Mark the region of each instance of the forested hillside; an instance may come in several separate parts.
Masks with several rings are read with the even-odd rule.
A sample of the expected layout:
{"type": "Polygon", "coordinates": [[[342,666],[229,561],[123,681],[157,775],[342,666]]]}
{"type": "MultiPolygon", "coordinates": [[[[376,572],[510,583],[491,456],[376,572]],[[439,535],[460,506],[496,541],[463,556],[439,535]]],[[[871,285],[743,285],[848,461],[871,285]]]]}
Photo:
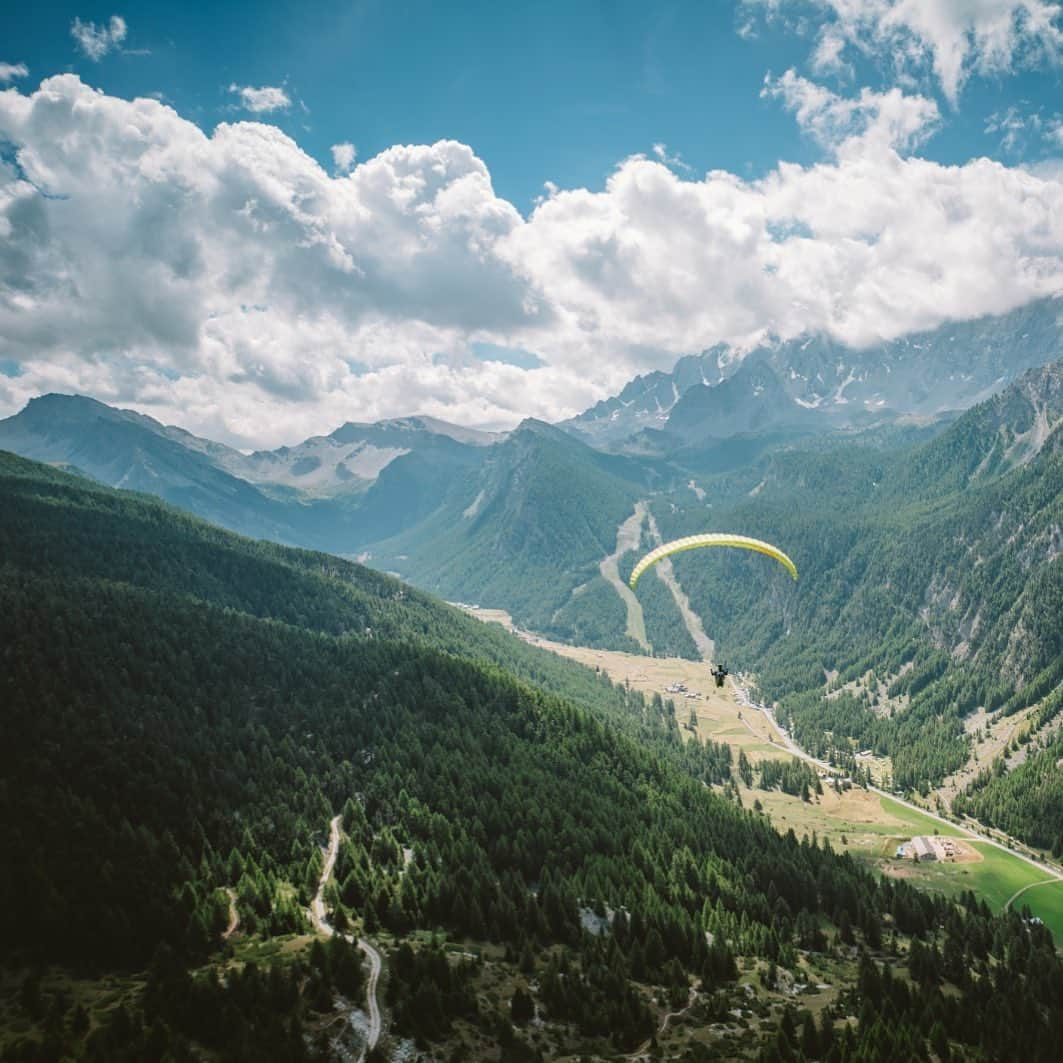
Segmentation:
{"type": "Polygon", "coordinates": [[[672,707],[613,688],[588,671],[553,660],[390,579],[335,559],[249,542],[142,498],[118,493],[8,455],[0,458],[0,680],[7,747],[2,779],[0,930],[5,945],[4,1058],[160,1059],[197,1057],[294,1059],[328,1054],[328,1043],[308,1034],[339,992],[356,996],[365,985],[344,943],[306,949],[304,909],[321,872],[321,843],[330,816],[342,810],[346,834],[331,917],[390,943],[388,997],[397,1035],[415,1036],[426,1049],[467,1028],[508,1058],[631,1050],[654,1031],[654,999],[681,1001],[693,986],[701,1001],[693,1021],[715,1029],[727,1054],[858,1059],[910,1058],[949,1045],[990,1057],[1052,1058],[1063,1025],[1063,973],[1047,933],[1015,916],[997,920],[970,898],[960,906],[872,876],[812,839],[777,834],[765,820],[713,791],[730,778],[730,754],[720,746],[681,743],[672,707]],[[763,968],[767,986],[813,956],[851,962],[849,981],[815,1023],[790,1009],[767,1010],[757,1030],[729,1023],[739,965],[763,968]],[[43,963],[86,975],[147,970],[123,1003],[74,1008],[58,993],[42,997],[43,963]],[[520,991],[502,999],[476,991],[481,965],[451,960],[416,929],[502,946],[520,991]],[[230,888],[246,935],[285,936],[292,948],[234,968],[219,953],[230,888]],[[521,1030],[529,1005],[545,1019],[550,1040],[533,1051],[521,1030]],[[604,935],[584,929],[587,908],[614,914],[604,935]]]}
{"type": "Polygon", "coordinates": [[[411,532],[372,547],[373,563],[393,568],[416,583],[448,598],[504,605],[525,624],[538,630],[552,630],[575,588],[588,583],[597,573],[599,561],[615,549],[617,527],[631,512],[635,501],[655,480],[654,470],[629,460],[600,454],[555,428],[530,420],[513,432],[505,442],[493,447],[484,465],[444,509],[411,532]]]}
{"type": "Polygon", "coordinates": [[[1057,687],[1035,714],[1028,732],[1024,732],[1011,749],[1004,752],[979,773],[964,793],[957,795],[953,802],[954,810],[974,817],[1043,849],[1049,850],[1058,858],[1063,856],[1063,734],[1059,732],[1060,714],[1063,709],[1063,687],[1057,687]]]}
{"type": "Polygon", "coordinates": [[[1007,714],[1039,701],[1063,681],[1063,565],[1059,550],[1063,513],[1063,366],[1034,371],[999,397],[965,414],[937,438],[910,451],[887,454],[863,447],[775,454],[762,465],[759,489],[722,509],[659,513],[660,523],[675,535],[716,527],[733,528],[783,544],[801,570],[795,585],[749,558],[677,558],[676,569],[693,602],[708,610],[711,631],[729,660],[757,670],[763,695],[780,702],[803,746],[819,754],[845,755],[852,743],[892,757],[896,785],[923,789],[964,764],[969,753],[962,720],[977,708],[1007,714]],[[860,690],[845,685],[861,679],[860,690]]]}

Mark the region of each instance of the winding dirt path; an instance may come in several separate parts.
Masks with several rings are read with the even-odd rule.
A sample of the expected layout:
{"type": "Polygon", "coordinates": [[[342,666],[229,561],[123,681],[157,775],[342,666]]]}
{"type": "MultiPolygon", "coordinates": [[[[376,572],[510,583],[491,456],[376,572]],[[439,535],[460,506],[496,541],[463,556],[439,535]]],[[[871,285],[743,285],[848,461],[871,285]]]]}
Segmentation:
{"type": "Polygon", "coordinates": [[[680,1017],[692,1008],[696,1001],[697,997],[697,991],[691,986],[688,995],[688,1002],[684,1007],[676,1011],[670,1012],[665,1014],[662,1019],[658,1029],[658,1036],[663,1034],[668,1024],[672,1019],[680,1017]]]}
{"type": "MultiPolygon", "coordinates": [[[[669,1012],[664,1015],[659,1023],[656,1036],[660,1037],[665,1031],[670,1021],[681,1016],[691,1009],[697,1001],[697,992],[694,987],[690,987],[688,995],[688,1003],[678,1011],[669,1012]]],[[[648,1056],[652,1046],[652,1040],[648,1039],[631,1053],[626,1054],[623,1058],[634,1060],[648,1056]]]]}
{"type": "MultiPolygon", "coordinates": [[[[337,932],[327,921],[324,894],[326,886],[333,873],[338,852],[341,816],[337,815],[330,822],[330,835],[318,888],[311,905],[311,920],[315,929],[329,937],[337,932]]],[[[369,958],[370,974],[367,987],[367,1000],[369,1019],[367,1043],[359,1059],[364,1060],[367,1053],[376,1047],[382,1031],[382,1021],[377,996],[378,983],[382,968],[382,959],[379,952],[364,938],[358,938],[357,943],[360,950],[369,958]]],[[[353,935],[343,935],[349,942],[355,942],[353,935]]]]}
{"type": "Polygon", "coordinates": [[[1038,886],[1051,884],[1057,881],[1057,878],[1050,878],[1027,884],[1016,891],[1005,903],[1003,907],[1003,911],[1008,911],[1016,900],[1026,891],[1038,886]]]}
{"type": "Polygon", "coordinates": [[[236,907],[236,891],[228,886],[226,890],[229,900],[229,923],[222,936],[224,940],[228,940],[236,931],[239,928],[240,920],[238,911],[236,907]]]}

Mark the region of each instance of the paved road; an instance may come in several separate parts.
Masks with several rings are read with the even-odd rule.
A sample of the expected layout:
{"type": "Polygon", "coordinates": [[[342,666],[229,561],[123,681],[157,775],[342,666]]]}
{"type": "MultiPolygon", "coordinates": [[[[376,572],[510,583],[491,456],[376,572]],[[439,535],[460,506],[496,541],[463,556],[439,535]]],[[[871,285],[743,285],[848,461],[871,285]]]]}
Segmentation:
{"type": "MultiPolygon", "coordinates": [[[[327,921],[324,894],[327,883],[332,876],[338,852],[340,833],[339,826],[341,818],[338,814],[330,822],[330,835],[324,863],[317,891],[311,905],[311,918],[315,929],[329,937],[337,932],[327,921]]],[[[359,1059],[364,1059],[367,1052],[376,1047],[382,1031],[382,1021],[377,996],[377,987],[382,968],[382,959],[379,952],[365,939],[359,938],[357,942],[359,948],[368,957],[370,964],[370,973],[367,989],[369,1024],[366,1048],[359,1059]]],[[[344,935],[348,941],[355,942],[353,935],[344,935]]]]}
{"type": "MultiPolygon", "coordinates": [[[[903,805],[946,826],[959,831],[984,844],[993,846],[1021,860],[1057,880],[1063,880],[1063,872],[1056,868],[994,839],[919,806],[907,800],[873,786],[868,786],[870,791],[903,805]]],[[[747,689],[741,686],[732,675],[731,682],[737,698],[743,705],[763,713],[787,749],[796,756],[823,769],[835,770],[831,765],[810,755],[794,742],[788,733],[784,733],[770,708],[752,702],[747,689]]]]}

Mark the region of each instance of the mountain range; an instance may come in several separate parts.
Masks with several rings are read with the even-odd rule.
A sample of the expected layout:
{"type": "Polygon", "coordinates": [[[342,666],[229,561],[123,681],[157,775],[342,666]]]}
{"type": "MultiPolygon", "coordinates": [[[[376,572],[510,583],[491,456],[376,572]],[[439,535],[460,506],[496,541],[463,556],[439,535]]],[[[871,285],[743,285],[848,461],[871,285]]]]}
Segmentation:
{"type": "Polygon", "coordinates": [[[812,430],[861,427],[900,417],[930,418],[977,404],[1030,368],[1050,363],[1063,355],[1063,306],[1057,298],[1036,301],[1009,313],[949,324],[858,350],[819,333],[759,346],[744,354],[722,344],[698,355],[681,358],[670,373],[656,372],[634,379],[616,397],[603,401],[565,423],[565,427],[597,446],[618,449],[654,447],[657,451],[675,450],[714,437],[763,431],[770,427],[812,430]],[[718,388],[730,379],[734,384],[724,393],[718,388]]]}
{"type": "MultiPolygon", "coordinates": [[[[618,528],[643,502],[665,536],[728,522],[755,529],[773,507],[790,506],[800,522],[827,511],[854,519],[890,498],[890,519],[918,504],[987,484],[1036,457],[1052,437],[1058,413],[1057,370],[1016,380],[1025,366],[1042,364],[1060,351],[1060,303],[1045,299],[1005,316],[952,325],[856,353],[821,336],[760,348],[742,358],[721,348],[679,361],[673,372],[635,380],[618,396],[559,426],[528,419],[510,432],[493,435],[418,416],[365,425],[354,422],[291,447],[246,454],[137,414],[77,396],[45,395],[0,424],[0,448],[77,471],[108,485],[150,493],[241,534],[356,557],[447,597],[505,608],[522,624],[561,638],[628,647],[626,607],[600,566],[616,550],[618,528]],[[997,395],[957,420],[956,407],[995,389],[997,395]]],[[[693,655],[694,647],[667,596],[659,602],[651,580],[644,608],[650,642],[659,650],[693,655]]],[[[706,621],[728,646],[727,607],[716,606],[706,621]]],[[[792,542],[804,533],[792,518],[776,533],[792,542]]],[[[646,547],[655,542],[648,523],[638,533],[646,547]]]]}
{"type": "MultiPolygon", "coordinates": [[[[105,484],[148,493],[243,534],[357,558],[447,598],[507,609],[519,624],[563,640],[636,650],[631,619],[654,651],[696,657],[695,639],[670,596],[651,579],[631,602],[617,584],[642,548],[692,532],[728,527],[784,543],[807,578],[793,587],[752,577],[748,560],[727,558],[707,567],[683,557],[674,567],[706,631],[730,660],[757,668],[766,694],[819,705],[825,660],[843,672],[876,662],[892,676],[901,669],[928,669],[924,718],[912,711],[893,727],[854,711],[843,728],[884,751],[897,750],[898,779],[906,786],[938,781],[962,760],[963,713],[1000,702],[993,677],[1006,671],[1012,706],[1030,703],[1063,655],[1059,621],[1040,604],[1055,594],[1061,536],[1059,465],[1060,363],[1019,373],[1058,351],[1059,303],[1044,301],[1013,313],[874,348],[844,371],[845,389],[808,390],[810,380],[841,374],[840,349],[823,339],[765,349],[730,363],[720,351],[679,362],[667,385],[672,401],[662,428],[645,427],[646,397],[665,388],[665,377],[630,385],[605,417],[608,403],[561,427],[529,419],[509,433],[492,436],[423,417],[345,426],[296,446],[247,455],[137,414],[76,396],[45,395],[0,424],[0,448],[79,471],[105,484]],[[850,400],[879,388],[889,382],[889,408],[867,397],[859,418],[842,418],[850,400]],[[1017,378],[962,415],[946,409],[1012,377],[1017,378]],[[602,416],[614,432],[622,422],[633,433],[602,448],[602,416]],[[948,689],[952,716],[946,725],[936,705],[948,689]],[[803,634],[797,657],[786,635],[797,624],[803,634]],[[780,373],[782,357],[793,357],[792,372],[780,373]],[[931,380],[946,390],[927,396],[931,380]]],[[[822,706],[793,718],[811,742],[823,725],[822,706]]]]}
{"type": "MultiPolygon", "coordinates": [[[[981,1058],[1052,1059],[1062,970],[1047,928],[884,877],[827,844],[775,830],[765,815],[739,807],[729,746],[681,739],[674,706],[628,690],[356,563],[234,536],[158,501],[0,453],[0,640],[8,665],[3,680],[9,741],[0,845],[16,857],[0,866],[0,923],[8,961],[2,1031],[11,1058],[308,1060],[354,1057],[364,1046],[352,1023],[335,1020],[378,992],[344,934],[310,934],[305,911],[320,888],[330,928],[352,927],[386,969],[389,1037],[450,1059],[465,1056],[469,1034],[513,1060],[641,1054],[658,1038],[671,1058],[759,1058],[766,1043],[782,1058],[913,1058],[960,1049],[981,1058]],[[759,1004],[793,997],[792,970],[828,976],[826,1019],[796,1023],[788,1010],[759,1004]],[[1025,1006],[1031,1015],[1015,1032],[1000,1017],[1025,1006]],[[684,1028],[670,1031],[667,1013],[683,1006],[684,1028]],[[713,1040],[690,1055],[691,1029],[713,1040]]],[[[795,761],[784,768],[807,789],[818,782],[813,770],[795,761]]],[[[776,785],[760,766],[764,794],[776,785]]]]}
{"type": "MultiPolygon", "coordinates": [[[[352,422],[293,446],[247,454],[138,414],[78,396],[47,395],[31,401],[21,413],[0,422],[0,448],[85,473],[106,484],[153,494],[243,534],[355,556],[364,554],[412,575],[422,571],[417,544],[444,537],[451,546],[433,549],[432,564],[461,568],[460,557],[482,539],[493,515],[504,521],[523,506],[521,491],[544,490],[526,478],[540,457],[544,468],[595,467],[612,483],[611,497],[648,490],[671,490],[695,477],[748,465],[759,455],[803,439],[844,432],[927,427],[1005,386],[1027,368],[1053,361],[1063,349],[1060,302],[1045,299],[1006,315],[951,325],[857,352],[821,335],[757,348],[744,356],[723,346],[679,361],[672,372],[637,378],[619,394],[550,431],[542,423],[526,422],[511,433],[486,433],[421,416],[367,424],[352,422]]],[[[588,523],[587,545],[604,546],[607,530],[570,501],[560,524],[588,523]]],[[[571,556],[578,569],[590,564],[594,555],[580,548],[571,556]]],[[[616,515],[616,504],[606,506],[609,521],[616,515]]]]}
{"type": "Polygon", "coordinates": [[[408,418],[371,425],[347,423],[328,436],[311,438],[297,446],[246,454],[131,411],[116,409],[86,397],[51,394],[32,400],[20,414],[0,422],[0,448],[82,473],[111,486],[153,494],[216,523],[249,536],[343,553],[355,553],[364,543],[391,535],[434,510],[447,483],[481,460],[484,449],[498,437],[427,418],[408,418]]]}

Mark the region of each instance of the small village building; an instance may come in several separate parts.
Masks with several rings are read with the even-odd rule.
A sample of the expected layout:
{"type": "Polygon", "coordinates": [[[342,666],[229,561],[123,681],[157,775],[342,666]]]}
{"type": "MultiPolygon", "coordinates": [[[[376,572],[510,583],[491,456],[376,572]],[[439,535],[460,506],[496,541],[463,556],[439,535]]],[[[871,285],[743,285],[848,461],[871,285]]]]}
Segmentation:
{"type": "Polygon", "coordinates": [[[912,838],[912,850],[915,857],[920,861],[933,861],[937,859],[937,853],[935,848],[929,839],[922,836],[912,838]]]}

